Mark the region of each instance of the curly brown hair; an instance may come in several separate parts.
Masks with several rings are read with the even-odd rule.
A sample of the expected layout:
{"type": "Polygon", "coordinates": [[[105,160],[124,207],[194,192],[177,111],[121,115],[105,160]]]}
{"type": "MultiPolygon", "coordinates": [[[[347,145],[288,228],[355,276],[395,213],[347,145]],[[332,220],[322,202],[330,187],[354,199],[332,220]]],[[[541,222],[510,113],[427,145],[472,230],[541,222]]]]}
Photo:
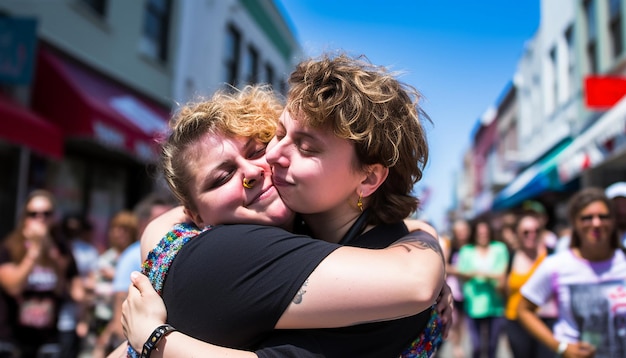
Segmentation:
{"type": "Polygon", "coordinates": [[[195,152],[191,150],[198,141],[208,133],[221,134],[231,137],[248,137],[255,138],[262,143],[268,143],[273,137],[275,133],[278,119],[283,108],[282,104],[279,99],[269,87],[264,85],[247,86],[239,91],[230,92],[224,91],[218,91],[209,99],[201,99],[189,102],[180,108],[170,121],[171,132],[162,147],[160,164],[167,184],[181,204],[192,210],[196,209],[188,184],[191,180],[192,172],[189,167],[195,152]]]}
{"type": "Polygon", "coordinates": [[[369,207],[373,209],[369,219],[369,224],[390,223],[404,219],[417,209],[419,201],[412,193],[414,185],[422,178],[423,169],[427,162],[429,153],[426,136],[421,120],[431,120],[418,104],[422,97],[416,89],[398,80],[395,75],[384,67],[371,64],[365,56],[351,57],[342,53],[337,55],[325,54],[316,59],[309,59],[299,63],[289,79],[290,89],[288,93],[287,108],[291,114],[313,127],[330,128],[336,136],[353,141],[360,169],[373,164],[381,164],[390,169],[386,180],[370,198],[369,207]]]}

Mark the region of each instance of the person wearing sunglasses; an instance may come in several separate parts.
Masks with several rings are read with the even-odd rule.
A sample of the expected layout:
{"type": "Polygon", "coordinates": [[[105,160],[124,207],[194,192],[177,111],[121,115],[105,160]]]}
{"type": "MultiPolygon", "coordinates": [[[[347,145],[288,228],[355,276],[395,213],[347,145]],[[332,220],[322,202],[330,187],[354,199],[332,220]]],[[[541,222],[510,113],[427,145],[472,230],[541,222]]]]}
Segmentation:
{"type": "MultiPolygon", "coordinates": [[[[506,332],[514,358],[534,357],[539,358],[554,358],[554,352],[527,332],[520,324],[517,319],[517,307],[521,298],[520,289],[544,259],[551,252],[540,237],[543,230],[541,218],[534,211],[527,211],[520,214],[514,228],[515,235],[517,242],[513,251],[510,269],[507,275],[505,287],[507,296],[505,311],[506,325],[506,332]]],[[[557,312],[554,300],[550,300],[540,307],[537,314],[546,325],[551,328],[556,320],[557,312]]]]}
{"type": "Polygon", "coordinates": [[[2,357],[17,353],[19,357],[35,357],[43,353],[58,350],[58,338],[57,319],[60,306],[68,293],[77,302],[82,298],[81,284],[77,269],[70,252],[53,234],[54,214],[54,197],[50,192],[43,190],[34,190],[27,198],[17,226],[5,239],[0,246],[0,351],[4,347],[13,353],[0,353],[2,357]]]}
{"type": "Polygon", "coordinates": [[[593,357],[597,358],[626,357],[626,257],[620,245],[616,228],[614,207],[601,188],[590,187],[579,191],[569,200],[568,219],[572,228],[571,242],[569,250],[557,253],[546,258],[521,288],[522,297],[518,307],[518,320],[531,334],[554,352],[563,357],[593,357]],[[554,297],[558,305],[558,319],[552,330],[538,317],[537,308],[554,297]]]}

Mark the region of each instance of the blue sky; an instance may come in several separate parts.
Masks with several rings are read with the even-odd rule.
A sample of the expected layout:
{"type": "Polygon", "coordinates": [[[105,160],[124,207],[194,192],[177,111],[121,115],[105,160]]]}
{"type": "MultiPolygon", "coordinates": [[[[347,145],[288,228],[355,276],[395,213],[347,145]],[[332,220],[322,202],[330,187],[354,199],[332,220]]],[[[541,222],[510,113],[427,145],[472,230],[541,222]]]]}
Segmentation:
{"type": "Polygon", "coordinates": [[[324,51],[341,49],[351,54],[364,54],[374,63],[403,73],[399,79],[419,89],[425,97],[423,107],[434,123],[426,125],[431,153],[424,177],[415,188],[418,193],[428,186],[431,194],[421,211],[422,217],[431,221],[441,230],[446,210],[452,205],[453,177],[459,174],[463,154],[470,146],[470,133],[477,120],[496,100],[513,76],[526,41],[532,38],[538,27],[540,0],[509,1],[493,0],[472,1],[460,0],[420,0],[386,1],[274,0],[286,13],[306,55],[315,56],[324,51]]]}

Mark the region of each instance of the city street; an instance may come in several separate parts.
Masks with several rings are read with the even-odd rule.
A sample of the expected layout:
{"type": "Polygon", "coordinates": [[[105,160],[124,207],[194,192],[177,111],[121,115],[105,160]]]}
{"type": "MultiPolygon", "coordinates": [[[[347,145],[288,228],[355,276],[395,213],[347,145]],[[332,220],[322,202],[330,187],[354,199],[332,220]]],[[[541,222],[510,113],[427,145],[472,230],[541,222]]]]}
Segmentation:
{"type": "MultiPolygon", "coordinates": [[[[454,357],[452,350],[452,346],[448,343],[444,343],[441,350],[436,356],[436,358],[471,358],[471,346],[468,335],[465,335],[464,344],[463,344],[465,355],[464,357],[454,357]]],[[[511,352],[505,335],[503,334],[501,337],[497,355],[498,358],[513,358],[512,352],[511,352]]],[[[486,356],[482,358],[487,358],[486,356]]]]}

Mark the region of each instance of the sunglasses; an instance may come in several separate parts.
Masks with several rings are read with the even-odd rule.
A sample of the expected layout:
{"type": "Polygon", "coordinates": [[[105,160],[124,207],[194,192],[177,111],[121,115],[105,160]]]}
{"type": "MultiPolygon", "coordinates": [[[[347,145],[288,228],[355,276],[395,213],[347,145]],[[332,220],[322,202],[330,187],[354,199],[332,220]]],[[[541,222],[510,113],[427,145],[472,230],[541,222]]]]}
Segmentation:
{"type": "Polygon", "coordinates": [[[53,213],[50,209],[49,211],[27,211],[26,214],[27,217],[32,218],[42,217],[47,219],[48,218],[52,217],[53,213]]]}
{"type": "Polygon", "coordinates": [[[523,236],[528,236],[532,233],[533,234],[537,234],[541,231],[539,229],[536,229],[532,230],[523,230],[522,232],[523,236]]]}
{"type": "Polygon", "coordinates": [[[607,221],[611,219],[611,216],[608,214],[596,214],[592,215],[586,215],[580,216],[579,220],[585,223],[590,223],[596,217],[600,219],[602,221],[607,221]]]}

